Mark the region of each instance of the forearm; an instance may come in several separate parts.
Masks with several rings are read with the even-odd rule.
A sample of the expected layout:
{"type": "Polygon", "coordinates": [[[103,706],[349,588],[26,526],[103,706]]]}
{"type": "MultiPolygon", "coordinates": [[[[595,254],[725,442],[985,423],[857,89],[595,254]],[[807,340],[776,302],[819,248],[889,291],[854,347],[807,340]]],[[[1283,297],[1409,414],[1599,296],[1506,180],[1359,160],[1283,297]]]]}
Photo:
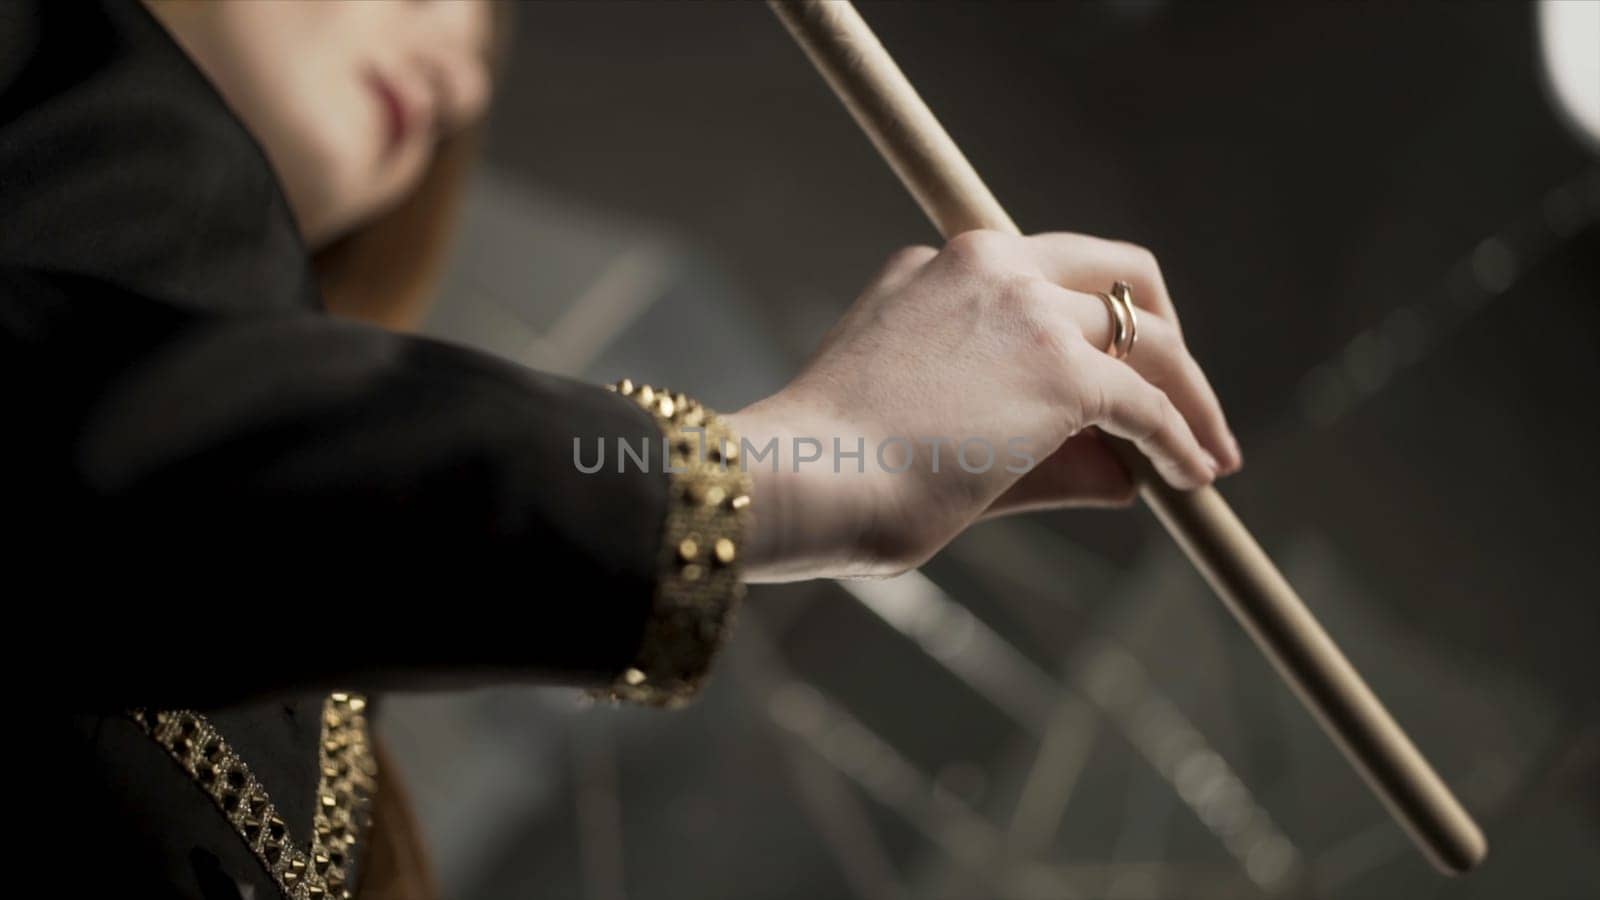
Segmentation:
{"type": "Polygon", "coordinates": [[[35,626],[70,689],[85,702],[201,702],[295,686],[454,685],[470,678],[604,684],[632,662],[652,606],[671,476],[657,469],[581,473],[574,464],[573,443],[659,441],[659,427],[645,412],[599,387],[531,371],[470,350],[311,315],[224,318],[193,316],[113,289],[15,274],[0,281],[7,314],[6,401],[20,429],[5,450],[8,510],[28,527],[12,558],[35,614],[35,626]]]}

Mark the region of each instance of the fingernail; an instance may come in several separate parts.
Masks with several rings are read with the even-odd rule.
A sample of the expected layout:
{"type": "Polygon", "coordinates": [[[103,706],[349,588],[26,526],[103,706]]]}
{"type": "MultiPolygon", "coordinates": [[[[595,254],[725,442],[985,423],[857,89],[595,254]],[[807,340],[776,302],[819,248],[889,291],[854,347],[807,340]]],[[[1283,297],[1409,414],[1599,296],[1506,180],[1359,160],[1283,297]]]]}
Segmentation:
{"type": "Polygon", "coordinates": [[[1208,451],[1202,450],[1202,455],[1205,462],[1209,468],[1211,474],[1214,478],[1220,471],[1220,466],[1218,462],[1208,451]]]}

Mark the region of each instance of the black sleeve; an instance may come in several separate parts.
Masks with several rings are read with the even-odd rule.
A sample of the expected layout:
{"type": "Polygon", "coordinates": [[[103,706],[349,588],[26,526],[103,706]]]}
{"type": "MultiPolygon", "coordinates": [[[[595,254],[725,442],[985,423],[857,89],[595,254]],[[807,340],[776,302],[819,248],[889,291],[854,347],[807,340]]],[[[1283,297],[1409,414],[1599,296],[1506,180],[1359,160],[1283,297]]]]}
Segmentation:
{"type": "Polygon", "coordinates": [[[261,149],[138,1],[0,3],[0,387],[5,425],[0,474],[12,652],[36,658],[38,684],[56,700],[83,707],[208,706],[259,693],[306,688],[362,690],[512,679],[603,685],[631,664],[649,620],[671,478],[659,467],[583,474],[574,463],[574,442],[659,440],[661,426],[646,410],[603,388],[529,370],[469,349],[333,319],[322,313],[306,255],[261,149]]]}
{"type": "Polygon", "coordinates": [[[321,307],[309,258],[275,176],[260,146],[198,69],[137,0],[84,0],[65,4],[48,0],[5,0],[0,7],[0,264],[89,275],[183,307],[226,313],[321,307]]]}
{"type": "Polygon", "coordinates": [[[629,664],[648,616],[669,480],[660,469],[584,473],[575,465],[575,440],[591,463],[598,441],[660,442],[656,421],[628,400],[601,388],[529,370],[471,350],[307,313],[231,317],[197,314],[82,278],[3,269],[0,276],[7,431],[3,480],[10,539],[7,595],[26,615],[10,633],[40,655],[51,687],[99,703],[206,704],[266,690],[315,686],[367,690],[403,685],[446,685],[489,678],[604,683],[629,664]]]}

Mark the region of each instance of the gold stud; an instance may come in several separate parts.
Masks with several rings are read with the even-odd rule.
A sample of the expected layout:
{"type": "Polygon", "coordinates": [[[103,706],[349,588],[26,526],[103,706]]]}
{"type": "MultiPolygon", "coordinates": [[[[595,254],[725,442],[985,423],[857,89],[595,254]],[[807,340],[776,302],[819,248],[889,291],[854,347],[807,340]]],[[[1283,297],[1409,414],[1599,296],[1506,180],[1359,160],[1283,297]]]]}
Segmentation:
{"type": "Polygon", "coordinates": [[[699,579],[701,575],[701,566],[694,564],[690,564],[683,567],[680,574],[685,581],[694,581],[699,579]]]}
{"type": "Polygon", "coordinates": [[[349,699],[349,694],[342,692],[336,692],[331,694],[330,699],[336,703],[346,703],[349,699]]]}
{"type": "Polygon", "coordinates": [[[625,683],[631,686],[637,686],[646,680],[646,674],[639,669],[630,667],[623,672],[623,679],[625,683]]]}
{"type": "Polygon", "coordinates": [[[714,485],[705,490],[703,501],[708,506],[715,506],[721,503],[726,495],[726,493],[722,487],[714,485]]]}
{"type": "Polygon", "coordinates": [[[680,559],[684,562],[691,562],[695,560],[699,552],[699,547],[696,541],[692,538],[686,538],[679,543],[678,552],[680,559]]]}
{"type": "Polygon", "coordinates": [[[648,385],[643,385],[638,390],[637,395],[637,399],[640,404],[648,409],[654,403],[655,395],[653,388],[648,385]]]}
{"type": "Polygon", "coordinates": [[[630,379],[624,378],[613,388],[625,396],[629,396],[633,394],[635,390],[635,386],[630,379]]]}
{"type": "Polygon", "coordinates": [[[715,557],[718,562],[725,565],[730,564],[734,561],[736,554],[736,549],[733,541],[727,538],[719,538],[715,545],[715,557]]]}
{"type": "Polygon", "coordinates": [[[750,505],[751,499],[748,495],[739,495],[732,498],[730,502],[730,507],[735,510],[742,510],[750,505]]]}
{"type": "Polygon", "coordinates": [[[673,400],[670,396],[664,394],[658,399],[657,407],[661,415],[669,419],[673,416],[676,406],[673,400]]]}
{"type": "Polygon", "coordinates": [[[366,698],[359,696],[352,696],[349,702],[349,706],[352,712],[356,713],[360,713],[364,711],[367,705],[366,698]]]}

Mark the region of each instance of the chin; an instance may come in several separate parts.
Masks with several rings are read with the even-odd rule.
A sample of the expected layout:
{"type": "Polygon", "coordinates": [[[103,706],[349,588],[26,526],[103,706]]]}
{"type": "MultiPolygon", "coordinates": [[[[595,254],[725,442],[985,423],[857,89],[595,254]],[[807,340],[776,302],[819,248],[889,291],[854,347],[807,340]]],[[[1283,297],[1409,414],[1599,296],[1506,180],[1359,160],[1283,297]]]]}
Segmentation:
{"type": "Polygon", "coordinates": [[[327,245],[359,227],[388,207],[390,192],[375,189],[375,165],[346,151],[342,153],[325,153],[309,157],[298,167],[295,176],[287,179],[289,198],[307,244],[313,249],[327,245]]]}

